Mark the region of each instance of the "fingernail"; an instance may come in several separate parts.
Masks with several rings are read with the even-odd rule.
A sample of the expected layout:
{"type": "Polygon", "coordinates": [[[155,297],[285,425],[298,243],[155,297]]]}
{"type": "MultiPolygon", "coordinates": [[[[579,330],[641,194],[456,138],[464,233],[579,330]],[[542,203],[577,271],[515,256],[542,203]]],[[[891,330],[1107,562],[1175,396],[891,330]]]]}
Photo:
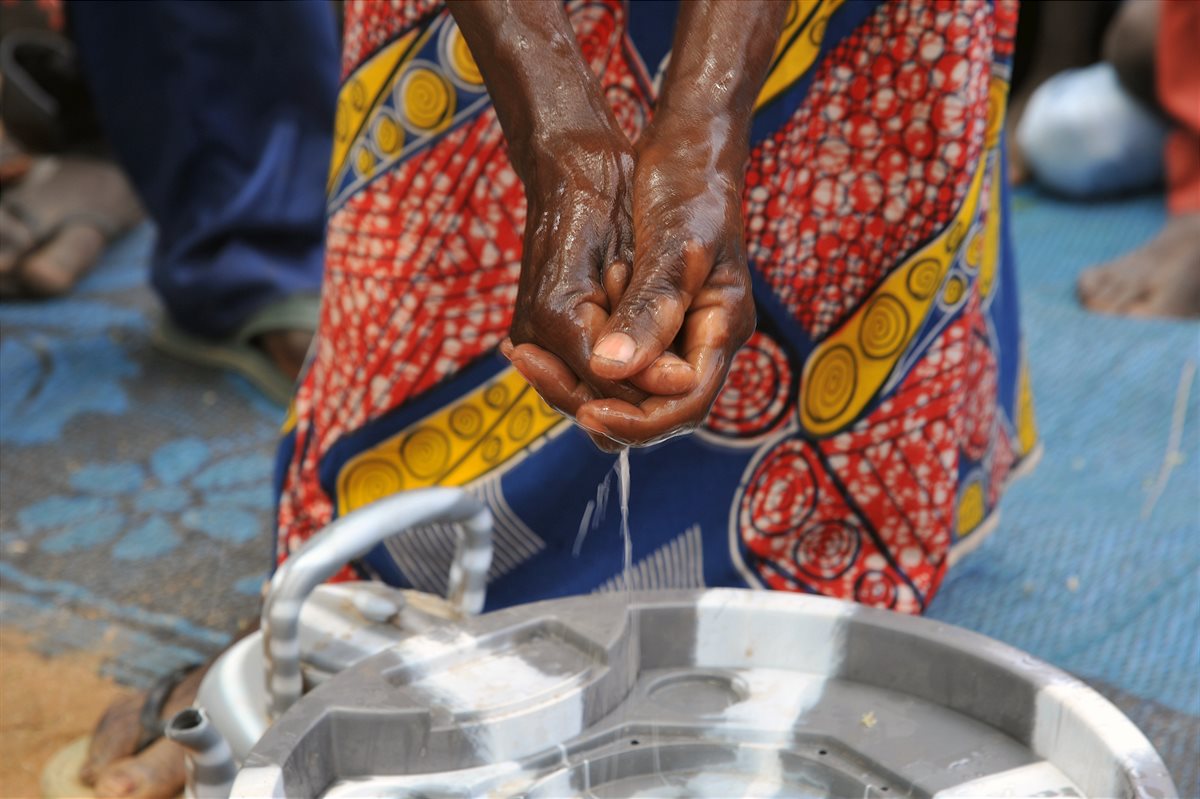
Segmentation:
{"type": "Polygon", "coordinates": [[[618,332],[608,334],[601,338],[594,349],[593,354],[609,361],[620,364],[627,364],[633,357],[636,350],[636,344],[632,338],[626,334],[618,332]]]}
{"type": "Polygon", "coordinates": [[[581,407],[574,418],[575,423],[585,430],[594,433],[605,435],[607,431],[602,424],[596,420],[593,412],[589,409],[581,407]]]}

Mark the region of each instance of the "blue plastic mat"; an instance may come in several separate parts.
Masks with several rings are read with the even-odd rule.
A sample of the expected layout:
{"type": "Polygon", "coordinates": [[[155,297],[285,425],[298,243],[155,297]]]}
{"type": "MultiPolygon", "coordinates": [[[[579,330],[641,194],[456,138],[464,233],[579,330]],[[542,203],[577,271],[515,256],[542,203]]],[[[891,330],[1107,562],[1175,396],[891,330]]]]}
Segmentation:
{"type": "MultiPolygon", "coordinates": [[[[97,647],[108,654],[106,672],[139,687],[175,665],[209,656],[255,611],[259,581],[270,563],[270,475],[276,427],[282,414],[236,378],[175,363],[148,348],[155,303],[144,285],[152,235],[145,228],[112,248],[101,266],[69,300],[0,307],[0,623],[30,630],[44,652],[97,647]]],[[[1082,207],[1027,194],[1018,197],[1015,220],[1026,328],[1045,456],[1034,475],[1014,485],[1003,502],[1001,523],[991,538],[953,570],[929,615],[990,634],[1080,675],[1108,695],[1148,733],[1166,758],[1185,796],[1200,796],[1200,377],[1191,387],[1178,457],[1160,496],[1149,509],[1148,487],[1158,477],[1167,449],[1179,382],[1188,361],[1200,360],[1200,324],[1102,318],[1082,312],[1073,295],[1079,269],[1130,249],[1154,234],[1164,218],[1160,200],[1142,199],[1082,207]]]]}
{"type": "Polygon", "coordinates": [[[952,570],[928,615],[1001,639],[1080,676],[1102,690],[1154,737],[1185,796],[1200,796],[1200,375],[1195,375],[1186,404],[1180,449],[1160,497],[1150,502],[1165,459],[1181,381],[1200,359],[1200,323],[1109,318],[1084,312],[1075,300],[1075,279],[1083,268],[1109,259],[1152,237],[1165,219],[1161,201],[1151,198],[1083,206],[1023,193],[1017,199],[1014,217],[1026,341],[1045,452],[1036,472],[1011,486],[1003,501],[999,527],[990,539],[952,570]]]}

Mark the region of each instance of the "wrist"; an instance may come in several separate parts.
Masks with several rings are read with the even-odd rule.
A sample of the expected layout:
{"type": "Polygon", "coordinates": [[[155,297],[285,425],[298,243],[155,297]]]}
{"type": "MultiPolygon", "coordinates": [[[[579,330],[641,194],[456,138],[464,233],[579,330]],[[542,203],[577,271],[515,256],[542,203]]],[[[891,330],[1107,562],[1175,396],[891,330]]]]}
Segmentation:
{"type": "Polygon", "coordinates": [[[579,161],[581,156],[632,150],[628,141],[610,117],[595,109],[564,106],[556,103],[553,109],[542,109],[530,119],[529,124],[519,143],[512,146],[520,148],[533,167],[547,162],[560,163],[579,161]]]}
{"type": "Polygon", "coordinates": [[[694,169],[725,174],[733,178],[740,185],[749,152],[749,119],[736,119],[727,113],[707,109],[703,112],[690,109],[683,113],[676,106],[675,113],[666,109],[657,110],[654,118],[638,141],[639,158],[648,156],[655,161],[668,161],[685,169],[694,169]]]}
{"type": "Polygon", "coordinates": [[[521,180],[527,184],[539,160],[556,155],[558,143],[564,140],[585,140],[608,134],[617,127],[597,81],[583,55],[561,0],[542,0],[538,2],[501,3],[490,0],[453,0],[448,4],[479,67],[510,150],[510,158],[521,180]]]}

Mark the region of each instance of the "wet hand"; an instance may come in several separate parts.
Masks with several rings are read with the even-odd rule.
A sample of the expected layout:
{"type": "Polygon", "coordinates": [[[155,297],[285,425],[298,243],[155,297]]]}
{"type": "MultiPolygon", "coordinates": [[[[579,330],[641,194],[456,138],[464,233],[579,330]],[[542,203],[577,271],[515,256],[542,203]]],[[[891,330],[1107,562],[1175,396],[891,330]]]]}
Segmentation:
{"type": "Polygon", "coordinates": [[[629,380],[663,359],[664,354],[676,353],[682,361],[677,385],[691,385],[683,392],[654,392],[640,400],[611,396],[585,400],[575,416],[583,427],[625,445],[645,445],[690,431],[703,421],[722,386],[733,356],[754,331],[755,315],[742,226],[741,198],[744,155],[720,133],[692,127],[685,131],[668,123],[652,125],[639,143],[634,180],[633,207],[635,249],[631,279],[592,350],[589,366],[600,377],[614,381],[629,380]]]}
{"type": "MultiPolygon", "coordinates": [[[[613,380],[591,368],[594,345],[629,283],[633,260],[632,187],[635,173],[633,148],[618,130],[595,129],[572,136],[559,136],[535,154],[523,154],[528,209],[521,276],[509,341],[501,349],[551,406],[574,418],[584,403],[598,397],[617,398],[630,403],[640,403],[651,393],[679,394],[693,387],[693,370],[672,353],[661,353],[645,366],[613,380]]],[[[602,448],[613,449],[613,443],[594,438],[602,448]]]]}

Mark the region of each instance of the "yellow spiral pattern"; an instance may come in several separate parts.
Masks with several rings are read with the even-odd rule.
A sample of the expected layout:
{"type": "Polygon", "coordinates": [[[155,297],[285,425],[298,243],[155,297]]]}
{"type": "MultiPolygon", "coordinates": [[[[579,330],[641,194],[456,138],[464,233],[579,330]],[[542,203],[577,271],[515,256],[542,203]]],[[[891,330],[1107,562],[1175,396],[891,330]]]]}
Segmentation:
{"type": "Polygon", "coordinates": [[[352,468],[347,469],[345,476],[341,481],[344,485],[343,490],[355,508],[361,507],[398,492],[404,488],[402,474],[391,460],[383,457],[371,457],[361,460],[357,460],[352,468]]]}
{"type": "Polygon", "coordinates": [[[569,428],[567,421],[545,403],[514,369],[510,367],[482,385],[348,461],[339,472],[336,491],[339,514],[348,513],[393,486],[407,490],[436,485],[457,486],[466,484],[518,460],[529,445],[543,436],[557,434],[569,428]]]}
{"type": "Polygon", "coordinates": [[[789,0],[784,23],[784,29],[793,28],[799,20],[800,10],[800,0],[789,0]]]}
{"type": "Polygon", "coordinates": [[[854,395],[858,368],[854,353],[849,347],[842,345],[825,351],[816,359],[806,382],[804,407],[810,417],[819,422],[837,418],[847,407],[854,395]]]}
{"type": "Polygon", "coordinates": [[[524,440],[528,435],[533,426],[534,420],[534,416],[533,409],[529,407],[522,407],[513,412],[508,418],[507,431],[509,438],[516,440],[524,440]]]}
{"type": "Polygon", "coordinates": [[[450,443],[445,433],[438,429],[426,427],[417,430],[407,437],[401,447],[402,461],[409,471],[419,478],[429,478],[444,470],[449,465],[450,451],[450,443]]]}
{"type": "Polygon", "coordinates": [[[852,423],[885,383],[928,314],[971,225],[976,222],[987,164],[997,156],[993,153],[980,160],[962,204],[953,218],[939,234],[884,278],[869,299],[838,328],[816,347],[806,363],[802,374],[799,407],[801,424],[808,433],[817,436],[832,435],[852,423]],[[842,376],[845,369],[855,369],[852,380],[842,376]]]}
{"type": "Polygon", "coordinates": [[[365,146],[360,146],[356,151],[354,157],[354,165],[355,171],[360,177],[367,178],[372,175],[377,164],[377,160],[374,154],[365,146]]]}
{"type": "Polygon", "coordinates": [[[503,442],[497,437],[491,437],[485,441],[481,449],[481,455],[484,460],[489,463],[493,463],[500,458],[503,448],[503,442]]]}
{"type": "Polygon", "coordinates": [[[983,231],[978,231],[971,235],[967,247],[964,262],[968,270],[972,272],[977,271],[981,263],[985,238],[983,231]]]}
{"type": "Polygon", "coordinates": [[[947,281],[942,293],[942,300],[946,305],[951,306],[956,305],[964,296],[966,289],[965,281],[959,275],[954,275],[947,281]]]}
{"type": "Polygon", "coordinates": [[[966,234],[967,226],[967,221],[958,218],[951,227],[949,233],[945,237],[944,245],[946,253],[951,256],[951,260],[961,247],[966,234]]]}
{"type": "Polygon", "coordinates": [[[989,210],[985,224],[980,266],[977,281],[981,297],[986,298],[990,297],[994,284],[1000,256],[1001,238],[1001,194],[1003,179],[1000,168],[1000,159],[995,158],[991,170],[989,193],[989,210]]]}
{"type": "Polygon", "coordinates": [[[381,113],[374,123],[373,138],[376,146],[380,152],[386,156],[392,156],[400,152],[403,145],[404,136],[402,128],[390,115],[381,113]]]}
{"type": "Polygon", "coordinates": [[[391,95],[392,81],[399,65],[409,58],[420,47],[419,31],[413,30],[387,45],[360,66],[343,84],[338,97],[338,108],[327,189],[331,192],[349,168],[359,177],[363,176],[357,167],[352,149],[355,143],[361,141],[371,112],[391,95]]]}
{"type": "Polygon", "coordinates": [[[1009,84],[1006,80],[993,74],[989,82],[987,120],[985,132],[985,147],[989,150],[997,146],[1005,122],[1009,84]]]}
{"type": "Polygon", "coordinates": [[[956,518],[957,533],[961,537],[968,535],[972,532],[983,522],[986,511],[983,486],[979,481],[973,481],[968,484],[961,494],[957,505],[956,518]]]}
{"type": "Polygon", "coordinates": [[[906,280],[906,286],[910,294],[917,300],[925,300],[932,296],[937,289],[942,272],[942,264],[936,259],[927,259],[916,264],[909,270],[906,280]]]}
{"type": "Polygon", "coordinates": [[[463,439],[469,439],[475,436],[482,430],[484,422],[483,413],[477,408],[471,405],[463,405],[453,409],[449,416],[449,425],[454,434],[463,439]]]}
{"type": "Polygon", "coordinates": [[[859,331],[859,343],[862,350],[868,357],[876,359],[886,358],[898,352],[908,340],[910,325],[906,309],[900,301],[891,295],[884,294],[875,297],[866,309],[859,331]]]}
{"type": "Polygon", "coordinates": [[[400,97],[402,111],[410,124],[423,131],[434,131],[448,124],[453,116],[455,101],[455,95],[448,80],[433,69],[421,66],[410,69],[401,82],[400,97]]]}
{"type": "Polygon", "coordinates": [[[509,389],[507,385],[503,383],[495,383],[487,388],[483,395],[484,402],[489,406],[493,408],[499,408],[508,402],[509,389]]]}
{"type": "Polygon", "coordinates": [[[360,112],[366,109],[368,98],[368,94],[365,86],[362,80],[355,79],[348,82],[348,98],[351,108],[355,111],[360,112]]]}
{"type": "Polygon", "coordinates": [[[483,80],[476,62],[460,30],[455,26],[450,33],[446,56],[450,66],[456,76],[465,83],[475,86],[482,86],[483,80]]]}
{"type": "Polygon", "coordinates": [[[335,123],[334,140],[338,143],[347,143],[350,137],[351,112],[347,105],[347,101],[343,99],[338,101],[335,116],[335,123]]]}

